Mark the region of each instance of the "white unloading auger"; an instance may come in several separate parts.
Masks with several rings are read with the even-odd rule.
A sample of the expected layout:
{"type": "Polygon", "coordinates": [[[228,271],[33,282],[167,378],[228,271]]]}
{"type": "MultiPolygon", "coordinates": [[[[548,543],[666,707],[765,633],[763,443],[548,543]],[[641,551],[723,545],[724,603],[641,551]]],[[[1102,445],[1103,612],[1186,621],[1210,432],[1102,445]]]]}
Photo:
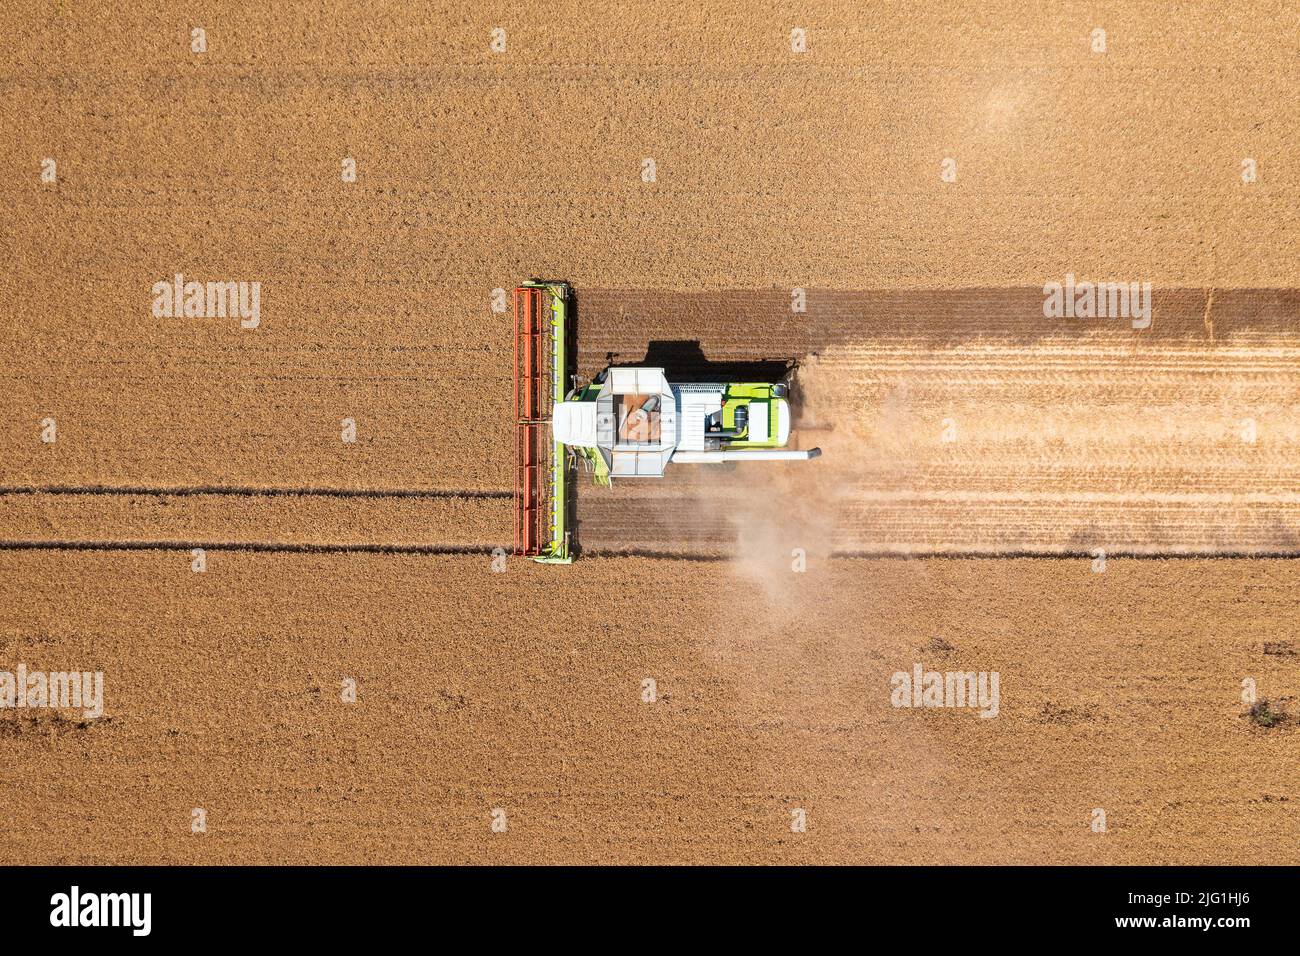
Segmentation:
{"type": "Polygon", "coordinates": [[[671,462],[704,464],[713,463],[748,461],[808,460],[821,456],[820,447],[807,450],[759,450],[678,451],[674,453],[671,462]]]}

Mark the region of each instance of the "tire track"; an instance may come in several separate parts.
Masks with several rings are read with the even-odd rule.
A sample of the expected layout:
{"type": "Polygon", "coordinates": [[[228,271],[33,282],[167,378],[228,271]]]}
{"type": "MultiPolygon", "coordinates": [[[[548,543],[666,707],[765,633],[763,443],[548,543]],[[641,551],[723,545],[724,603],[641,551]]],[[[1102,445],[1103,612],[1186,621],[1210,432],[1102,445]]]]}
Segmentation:
{"type": "Polygon", "coordinates": [[[258,541],[188,541],[170,540],[129,541],[123,540],[75,541],[8,540],[0,542],[0,551],[191,551],[195,549],[218,552],[333,554],[344,553],[444,555],[467,555],[491,553],[491,548],[484,546],[456,546],[424,544],[333,543],[301,543],[258,541]]]}

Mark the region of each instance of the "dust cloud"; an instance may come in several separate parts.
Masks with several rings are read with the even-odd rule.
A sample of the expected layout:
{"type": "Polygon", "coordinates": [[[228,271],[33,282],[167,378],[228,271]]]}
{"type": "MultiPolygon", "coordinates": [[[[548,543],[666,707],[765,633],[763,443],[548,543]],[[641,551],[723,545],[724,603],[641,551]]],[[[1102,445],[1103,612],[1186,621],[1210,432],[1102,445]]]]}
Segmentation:
{"type": "Polygon", "coordinates": [[[744,495],[729,512],[738,545],[733,567],[775,603],[792,602],[799,561],[810,567],[834,554],[1081,554],[1093,552],[1152,554],[1280,553],[1294,550],[1300,512],[1300,352],[1262,337],[1230,343],[1149,342],[1128,336],[1091,335],[1070,339],[1048,337],[1030,344],[993,341],[941,348],[917,341],[884,338],[826,350],[802,363],[795,380],[795,444],[824,450],[816,461],[742,465],[744,495]]]}

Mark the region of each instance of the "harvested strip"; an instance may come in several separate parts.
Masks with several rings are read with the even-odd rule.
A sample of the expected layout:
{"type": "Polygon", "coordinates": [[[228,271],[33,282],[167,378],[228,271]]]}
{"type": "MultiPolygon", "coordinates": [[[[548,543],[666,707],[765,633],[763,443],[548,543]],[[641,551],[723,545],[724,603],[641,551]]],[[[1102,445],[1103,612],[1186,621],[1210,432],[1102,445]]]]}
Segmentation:
{"type": "MultiPolygon", "coordinates": [[[[1078,554],[1096,549],[1133,554],[1288,554],[1300,551],[1300,350],[1285,323],[1297,294],[1270,290],[1220,290],[1212,293],[1214,322],[1206,322],[1212,295],[1177,289],[1155,295],[1153,326],[1144,331],[1117,320],[1051,323],[1041,316],[1042,291],[987,289],[912,293],[821,293],[810,298],[809,328],[790,337],[818,349],[800,364],[796,397],[801,406],[795,441],[824,448],[825,456],[812,464],[741,464],[733,473],[702,466],[671,466],[662,482],[622,482],[607,490],[581,483],[577,517],[580,544],[593,550],[710,553],[803,547],[823,554],[1078,554]]],[[[656,335],[676,335],[670,317],[718,314],[719,324],[697,324],[704,371],[715,360],[727,374],[737,353],[723,330],[738,327],[745,303],[759,311],[761,330],[785,321],[772,294],[728,299],[718,296],[600,297],[584,316],[595,345],[611,349],[631,333],[626,316],[646,315],[656,335]]],[[[773,358],[773,340],[760,333],[754,358],[773,358]]]]}

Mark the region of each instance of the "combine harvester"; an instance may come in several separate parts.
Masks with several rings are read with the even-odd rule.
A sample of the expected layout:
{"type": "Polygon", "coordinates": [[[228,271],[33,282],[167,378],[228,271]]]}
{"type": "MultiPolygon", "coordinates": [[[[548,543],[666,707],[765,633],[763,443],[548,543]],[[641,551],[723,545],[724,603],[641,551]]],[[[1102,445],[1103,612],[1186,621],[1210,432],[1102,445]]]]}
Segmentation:
{"type": "Polygon", "coordinates": [[[806,460],[820,456],[820,450],[785,450],[791,423],[787,383],[669,384],[662,368],[609,367],[590,384],[575,389],[570,367],[571,346],[567,312],[572,291],[565,282],[530,281],[514,290],[516,439],[517,451],[514,553],[549,563],[571,563],[574,553],[570,524],[573,507],[571,480],[580,460],[598,485],[609,485],[615,477],[661,477],[669,462],[702,463],[771,460],[806,460]]]}

